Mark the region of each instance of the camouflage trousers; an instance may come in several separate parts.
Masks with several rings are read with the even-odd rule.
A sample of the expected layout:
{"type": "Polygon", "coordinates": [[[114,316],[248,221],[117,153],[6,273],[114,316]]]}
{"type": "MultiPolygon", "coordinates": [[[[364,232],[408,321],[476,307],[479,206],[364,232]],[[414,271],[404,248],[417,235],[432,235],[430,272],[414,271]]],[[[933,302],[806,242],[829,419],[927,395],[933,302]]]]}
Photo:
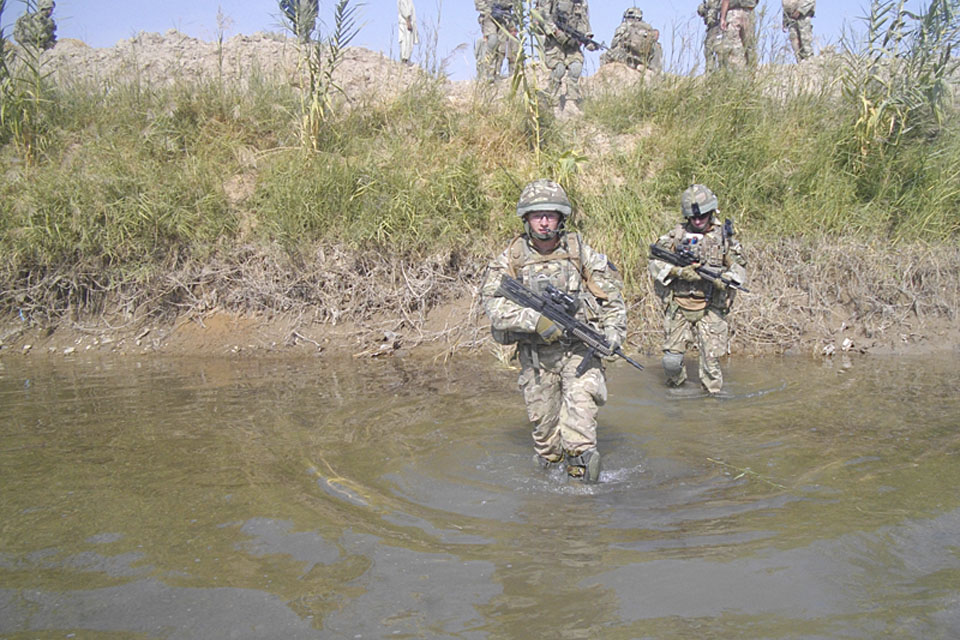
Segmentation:
{"type": "Polygon", "coordinates": [[[722,50],[722,33],[718,23],[707,28],[704,43],[705,71],[710,72],[715,71],[720,68],[720,61],[722,50]]]}
{"type": "Polygon", "coordinates": [[[561,93],[561,86],[565,79],[565,98],[577,103],[581,100],[580,85],[580,76],[583,70],[584,56],[577,42],[569,42],[562,45],[552,39],[548,39],[543,51],[543,62],[550,71],[548,90],[549,95],[556,100],[560,99],[561,93]]]}
{"type": "Polygon", "coordinates": [[[813,44],[812,21],[811,17],[802,17],[795,20],[784,15],[783,25],[787,32],[793,50],[798,62],[810,58],[813,54],[813,44]]]}
{"type": "Polygon", "coordinates": [[[501,71],[505,59],[507,63],[508,74],[512,77],[514,73],[519,47],[519,41],[516,36],[501,28],[498,34],[498,39],[497,48],[492,62],[493,76],[498,77],[501,71]]]}
{"type": "Polygon", "coordinates": [[[565,453],[570,456],[576,456],[597,444],[597,427],[596,416],[600,407],[607,401],[607,391],[603,366],[597,358],[579,378],[575,372],[587,353],[582,344],[569,347],[559,344],[549,345],[519,345],[518,352],[521,368],[518,385],[523,395],[529,420],[534,425],[532,434],[536,453],[546,460],[557,461],[565,453]]]}
{"type": "MultiPolygon", "coordinates": [[[[688,311],[681,308],[672,300],[667,307],[664,318],[665,339],[662,347],[665,354],[678,354],[682,357],[695,340],[699,353],[699,376],[702,384],[708,392],[715,393],[721,390],[723,382],[719,359],[728,352],[729,330],[725,313],[711,306],[701,311],[688,311]]],[[[667,382],[672,386],[679,386],[687,379],[686,366],[681,362],[677,370],[672,370],[667,365],[667,357],[664,364],[667,375],[667,382]]]]}
{"type": "Polygon", "coordinates": [[[480,21],[482,38],[477,43],[475,52],[476,56],[477,72],[478,79],[490,81],[494,79],[499,71],[494,67],[499,51],[502,47],[503,31],[491,15],[482,15],[480,21]]]}
{"type": "Polygon", "coordinates": [[[732,8],[726,13],[727,27],[723,33],[722,44],[721,65],[729,68],[756,67],[756,36],[754,11],[750,9],[732,8]]]}

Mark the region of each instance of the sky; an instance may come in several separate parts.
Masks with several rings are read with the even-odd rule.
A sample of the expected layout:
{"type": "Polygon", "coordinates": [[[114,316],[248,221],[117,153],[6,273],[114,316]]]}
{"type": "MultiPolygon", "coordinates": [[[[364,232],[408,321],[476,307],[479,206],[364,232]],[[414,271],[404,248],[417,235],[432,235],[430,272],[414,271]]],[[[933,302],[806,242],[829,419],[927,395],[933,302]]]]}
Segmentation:
{"type": "MultiPolygon", "coordinates": [[[[225,37],[262,31],[283,31],[276,0],[58,0],[54,16],[58,26],[58,37],[79,39],[94,47],[109,47],[142,31],[162,33],[173,28],[193,37],[209,41],[216,40],[219,14],[226,17],[225,37]]],[[[686,72],[700,59],[703,25],[696,13],[699,0],[659,0],[652,2],[625,0],[588,0],[592,27],[597,40],[609,43],[626,7],[637,6],[643,10],[645,20],[660,30],[665,57],[665,67],[673,71],[686,72]]],[[[453,80],[469,79],[474,76],[473,42],[480,35],[476,12],[472,0],[414,0],[420,34],[420,44],[414,54],[414,60],[435,71],[439,63],[453,80]]],[[[398,58],[396,0],[368,0],[356,3],[360,32],[351,43],[398,58]]],[[[844,33],[863,28],[861,18],[868,12],[869,0],[820,0],[813,23],[816,49],[837,45],[844,33]]],[[[766,56],[786,55],[785,40],[780,30],[780,0],[760,0],[757,11],[765,10],[762,46],[766,56]]],[[[11,33],[13,20],[24,11],[23,0],[9,0],[1,21],[6,33],[11,33]]],[[[320,0],[321,33],[327,33],[332,25],[335,0],[320,0]]],[[[592,73],[599,63],[599,52],[587,52],[586,74],[592,73]]],[[[916,10],[928,4],[930,0],[909,0],[907,6],[916,10]]]]}

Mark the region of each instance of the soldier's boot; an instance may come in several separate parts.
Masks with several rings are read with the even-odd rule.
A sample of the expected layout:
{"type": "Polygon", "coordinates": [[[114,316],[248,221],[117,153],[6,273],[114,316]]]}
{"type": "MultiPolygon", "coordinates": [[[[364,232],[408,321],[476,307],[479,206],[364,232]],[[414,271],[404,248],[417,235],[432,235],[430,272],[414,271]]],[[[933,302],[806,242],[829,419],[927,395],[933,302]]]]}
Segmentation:
{"type": "Polygon", "coordinates": [[[687,377],[684,362],[684,354],[671,351],[665,351],[662,360],[663,367],[667,380],[668,386],[675,387],[682,385],[685,381],[687,377]]]}
{"type": "Polygon", "coordinates": [[[563,453],[558,454],[553,454],[545,456],[536,455],[536,459],[540,468],[544,470],[550,470],[560,463],[563,459],[563,453]]]}
{"type": "Polygon", "coordinates": [[[599,479],[601,468],[601,457],[597,449],[594,447],[583,452],[577,456],[568,456],[567,471],[569,476],[580,480],[586,483],[596,483],[599,479]]]}

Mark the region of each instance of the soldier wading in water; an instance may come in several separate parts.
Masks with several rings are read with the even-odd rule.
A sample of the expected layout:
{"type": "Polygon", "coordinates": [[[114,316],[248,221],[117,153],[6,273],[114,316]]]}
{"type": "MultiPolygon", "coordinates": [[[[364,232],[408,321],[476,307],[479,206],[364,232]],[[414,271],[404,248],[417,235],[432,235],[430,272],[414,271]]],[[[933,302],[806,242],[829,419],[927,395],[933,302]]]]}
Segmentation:
{"type": "Polygon", "coordinates": [[[551,286],[576,300],[576,318],[600,332],[614,349],[623,344],[626,333],[626,312],[620,275],[606,257],[586,244],[579,234],[565,231],[565,223],[573,210],[564,190],[555,182],[542,179],[531,182],[523,190],[517,206],[517,215],[523,221],[525,232],[513,240],[502,254],[489,265],[481,291],[484,309],[491,320],[494,338],[502,344],[516,344],[521,370],[518,382],[533,429],[534,447],[540,463],[545,468],[566,461],[568,475],[589,482],[597,482],[600,474],[600,455],[597,449],[597,412],[607,397],[604,366],[581,342],[568,338],[557,324],[536,310],[524,307],[498,294],[500,283],[505,275],[515,278],[529,289],[541,295],[551,286]],[[577,369],[586,360],[585,370],[578,376],[577,369]]]}
{"type": "Polygon", "coordinates": [[[727,353],[729,334],[727,316],[735,296],[735,288],[744,283],[746,262],[740,244],[716,217],[719,212],[717,196],[706,186],[695,184],[681,194],[681,205],[684,221],[659,238],[656,245],[671,253],[684,252],[694,257],[697,262],[684,266],[677,266],[660,259],[651,258],[648,267],[664,305],[664,337],[662,364],[670,387],[682,385],[687,377],[684,361],[685,353],[695,339],[699,353],[699,375],[702,386],[712,395],[721,391],[723,380],[718,358],[727,353]],[[712,280],[703,277],[696,269],[702,266],[721,276],[712,280]]]}

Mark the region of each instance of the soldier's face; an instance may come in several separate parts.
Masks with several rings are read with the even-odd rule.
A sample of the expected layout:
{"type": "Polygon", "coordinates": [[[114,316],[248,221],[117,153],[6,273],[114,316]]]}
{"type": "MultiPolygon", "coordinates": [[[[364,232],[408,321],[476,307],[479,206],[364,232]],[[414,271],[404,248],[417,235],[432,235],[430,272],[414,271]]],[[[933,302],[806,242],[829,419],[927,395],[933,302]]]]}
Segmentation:
{"type": "Polygon", "coordinates": [[[535,232],[544,234],[552,232],[558,229],[561,217],[559,213],[552,211],[535,211],[527,214],[527,220],[531,227],[535,232]]]}
{"type": "Polygon", "coordinates": [[[692,228],[698,231],[702,231],[706,229],[709,224],[712,211],[695,215],[689,218],[689,222],[692,228]]]}

